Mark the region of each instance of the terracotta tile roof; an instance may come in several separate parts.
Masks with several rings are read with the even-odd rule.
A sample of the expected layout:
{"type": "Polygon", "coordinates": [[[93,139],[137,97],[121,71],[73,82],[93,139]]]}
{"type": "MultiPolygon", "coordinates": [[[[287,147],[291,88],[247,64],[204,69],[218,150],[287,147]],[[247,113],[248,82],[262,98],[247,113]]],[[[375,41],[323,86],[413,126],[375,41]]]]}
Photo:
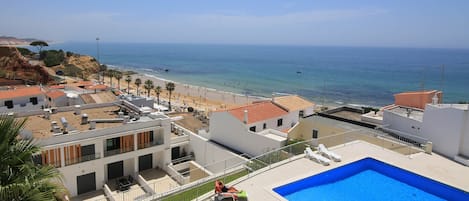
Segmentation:
{"type": "Polygon", "coordinates": [[[32,86],[34,87],[29,87],[17,88],[10,90],[1,90],[0,93],[0,99],[9,99],[17,97],[25,97],[39,95],[44,94],[40,87],[36,86],[32,86]]]}
{"type": "Polygon", "coordinates": [[[292,95],[288,96],[274,97],[274,102],[289,111],[297,111],[302,110],[307,108],[312,107],[315,105],[314,103],[304,99],[296,95],[292,95]]]}
{"type": "Polygon", "coordinates": [[[67,95],[62,91],[56,90],[53,91],[49,91],[51,92],[46,93],[46,96],[51,98],[54,99],[67,95]]]}
{"type": "Polygon", "coordinates": [[[434,93],[439,91],[435,90],[429,90],[427,91],[415,91],[403,92],[395,94],[394,95],[394,96],[399,95],[404,95],[408,94],[411,95],[409,94],[418,95],[425,95],[434,93]]]}
{"type": "Polygon", "coordinates": [[[49,86],[48,88],[53,89],[63,89],[66,87],[63,85],[51,85],[53,86],[49,86]]]}
{"type": "Polygon", "coordinates": [[[225,110],[242,122],[244,121],[244,111],[247,110],[248,112],[248,120],[247,124],[255,123],[256,122],[270,119],[288,114],[288,112],[276,105],[269,101],[268,102],[264,102],[254,103],[250,105],[240,107],[227,110],[225,110]]]}

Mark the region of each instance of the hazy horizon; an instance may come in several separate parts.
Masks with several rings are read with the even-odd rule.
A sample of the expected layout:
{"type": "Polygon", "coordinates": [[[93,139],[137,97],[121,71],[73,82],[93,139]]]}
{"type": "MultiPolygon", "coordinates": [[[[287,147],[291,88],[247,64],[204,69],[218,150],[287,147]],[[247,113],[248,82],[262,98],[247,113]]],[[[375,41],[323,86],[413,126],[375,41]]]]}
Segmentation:
{"type": "Polygon", "coordinates": [[[95,42],[96,37],[100,37],[100,42],[195,44],[252,45],[330,46],[335,47],[391,47],[424,48],[452,48],[465,49],[469,48],[469,14],[466,10],[469,6],[469,1],[458,0],[445,2],[435,0],[397,1],[381,1],[363,0],[355,1],[335,0],[324,2],[301,0],[292,1],[270,0],[225,2],[212,0],[190,1],[177,0],[173,1],[147,1],[129,2],[125,1],[107,2],[97,2],[89,0],[77,2],[66,2],[49,0],[44,2],[30,1],[17,1],[5,3],[8,8],[0,13],[1,35],[23,38],[35,38],[60,42],[95,42]]]}

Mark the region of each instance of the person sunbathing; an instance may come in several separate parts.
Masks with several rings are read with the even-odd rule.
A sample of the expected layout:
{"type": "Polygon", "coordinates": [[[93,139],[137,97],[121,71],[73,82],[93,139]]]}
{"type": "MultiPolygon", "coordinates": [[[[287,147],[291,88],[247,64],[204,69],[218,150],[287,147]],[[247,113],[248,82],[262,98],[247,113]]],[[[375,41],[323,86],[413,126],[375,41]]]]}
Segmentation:
{"type": "Polygon", "coordinates": [[[233,186],[228,188],[229,187],[227,187],[223,184],[224,183],[220,181],[216,181],[218,182],[218,186],[220,187],[221,192],[236,193],[240,192],[234,187],[233,186]]]}

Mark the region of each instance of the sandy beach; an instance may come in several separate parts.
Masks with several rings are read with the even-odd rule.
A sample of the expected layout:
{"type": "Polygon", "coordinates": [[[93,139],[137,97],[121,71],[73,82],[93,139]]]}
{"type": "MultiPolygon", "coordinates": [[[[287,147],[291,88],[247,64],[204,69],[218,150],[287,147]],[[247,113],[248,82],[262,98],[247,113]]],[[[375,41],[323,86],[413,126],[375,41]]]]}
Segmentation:
{"type": "MultiPolygon", "coordinates": [[[[217,110],[221,110],[246,104],[255,101],[265,99],[259,97],[247,96],[230,92],[223,91],[197,86],[177,82],[146,74],[139,73],[137,74],[131,75],[132,79],[130,83],[130,93],[137,94],[137,88],[135,84],[135,79],[139,78],[143,81],[139,88],[139,92],[141,96],[147,96],[147,92],[144,88],[144,82],[147,80],[152,80],[155,87],[159,85],[162,89],[159,100],[168,101],[169,97],[169,93],[165,87],[167,82],[171,82],[175,83],[175,89],[172,93],[171,102],[173,106],[186,107],[192,107],[198,110],[209,112],[217,110]]],[[[125,82],[125,76],[120,81],[120,89],[125,92],[127,88],[127,82],[125,82]]],[[[113,77],[112,83],[113,87],[117,89],[117,80],[113,77]]],[[[154,97],[156,102],[156,94],[154,90],[151,90],[150,97],[154,97]]],[[[109,77],[105,77],[105,84],[109,86],[110,85],[110,81],[109,77]]]]}

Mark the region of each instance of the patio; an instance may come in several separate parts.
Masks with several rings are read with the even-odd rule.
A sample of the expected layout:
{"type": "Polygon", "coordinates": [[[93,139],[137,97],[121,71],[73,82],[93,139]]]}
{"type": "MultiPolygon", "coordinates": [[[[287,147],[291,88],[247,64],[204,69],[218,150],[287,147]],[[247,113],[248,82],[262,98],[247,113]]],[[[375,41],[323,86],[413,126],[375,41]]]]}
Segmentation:
{"type": "Polygon", "coordinates": [[[154,189],[154,190],[157,194],[166,192],[172,189],[181,186],[165,172],[163,170],[157,169],[149,169],[139,172],[139,173],[147,182],[150,187],[154,189]]]}
{"type": "Polygon", "coordinates": [[[122,178],[117,178],[115,179],[110,180],[105,184],[107,184],[112,193],[112,195],[116,201],[132,201],[136,198],[145,195],[146,193],[143,188],[139,185],[135,179],[132,182],[128,188],[128,190],[121,191],[118,185],[118,180],[122,178]]]}

